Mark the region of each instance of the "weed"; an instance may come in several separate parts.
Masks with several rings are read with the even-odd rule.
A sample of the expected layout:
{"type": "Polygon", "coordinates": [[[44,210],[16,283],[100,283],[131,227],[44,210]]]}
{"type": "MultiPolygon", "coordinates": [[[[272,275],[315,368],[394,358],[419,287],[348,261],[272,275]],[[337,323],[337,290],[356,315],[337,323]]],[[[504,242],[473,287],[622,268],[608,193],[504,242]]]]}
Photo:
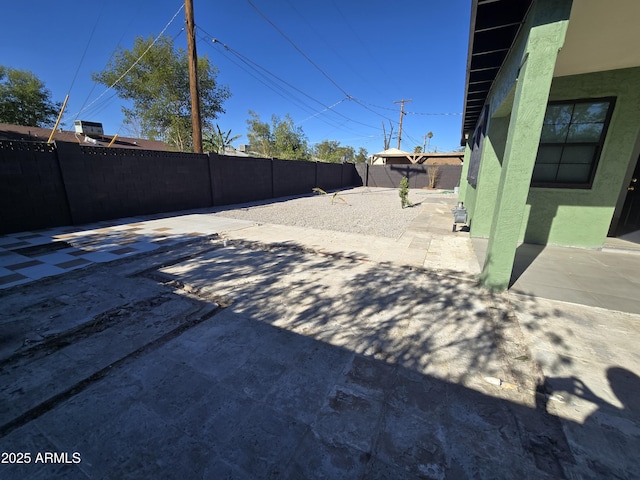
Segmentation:
{"type": "MultiPolygon", "coordinates": [[[[338,192],[334,192],[332,195],[331,205],[332,203],[333,205],[335,201],[338,200],[342,201],[343,203],[348,204],[348,202],[342,197],[338,195],[338,192]]],[[[315,193],[322,195],[328,195],[328,193],[320,188],[319,187],[315,187],[311,190],[315,193]]]]}

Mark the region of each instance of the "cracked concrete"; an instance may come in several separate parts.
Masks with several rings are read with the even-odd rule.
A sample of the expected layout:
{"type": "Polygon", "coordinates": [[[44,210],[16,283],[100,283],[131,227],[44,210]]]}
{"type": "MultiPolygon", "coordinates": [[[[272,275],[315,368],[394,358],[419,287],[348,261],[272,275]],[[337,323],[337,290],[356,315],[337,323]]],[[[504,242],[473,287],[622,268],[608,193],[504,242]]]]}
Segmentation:
{"type": "MultiPolygon", "coordinates": [[[[478,288],[470,272],[425,265],[430,249],[445,241],[434,222],[431,233],[409,228],[400,244],[421,251],[423,258],[404,261],[376,258],[356,244],[344,250],[332,233],[318,246],[296,239],[297,230],[265,225],[187,241],[114,262],[101,264],[2,291],[0,367],[0,451],[31,453],[29,464],[0,464],[0,478],[291,478],[433,479],[484,478],[633,478],[638,469],[638,413],[632,398],[639,388],[630,372],[609,368],[612,391],[604,393],[599,376],[582,375],[582,385],[563,378],[578,374],[590,351],[604,363],[608,350],[598,341],[597,318],[611,317],[610,343],[618,330],[636,336],[635,317],[528,298],[495,295],[478,288]],[[68,462],[35,463],[38,452],[68,453],[68,462]],[[588,349],[556,325],[559,321],[577,337],[582,330],[590,340],[588,349]]],[[[475,258],[467,238],[458,234],[459,262],[475,258]]],[[[631,342],[616,356],[619,365],[635,365],[631,342]]]]}

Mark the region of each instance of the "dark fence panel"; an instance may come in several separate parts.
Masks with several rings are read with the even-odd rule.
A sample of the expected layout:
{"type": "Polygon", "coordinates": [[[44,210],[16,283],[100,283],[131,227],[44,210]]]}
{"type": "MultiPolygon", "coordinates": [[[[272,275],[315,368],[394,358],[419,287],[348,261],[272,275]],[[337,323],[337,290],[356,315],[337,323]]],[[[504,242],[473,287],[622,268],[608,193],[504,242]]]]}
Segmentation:
{"type": "Polygon", "coordinates": [[[439,177],[437,183],[436,188],[447,189],[453,189],[460,185],[460,180],[462,169],[462,165],[439,165],[440,170],[439,177]]]}
{"type": "Polygon", "coordinates": [[[341,186],[342,188],[351,187],[355,187],[362,186],[363,184],[362,180],[358,173],[357,168],[357,164],[349,163],[343,163],[342,166],[342,179],[341,186]]]}
{"type": "Polygon", "coordinates": [[[206,155],[185,154],[173,152],[130,151],[123,149],[109,149],[101,147],[87,147],[61,142],[58,146],[58,155],[69,202],[73,223],[78,224],[129,216],[173,211],[210,206],[212,202],[208,160],[206,155]]]}
{"type": "MultiPolygon", "coordinates": [[[[74,143],[58,142],[54,146],[39,142],[24,142],[2,141],[0,145],[0,234],[141,215],[256,201],[285,196],[310,194],[316,185],[325,190],[334,190],[365,184],[368,165],[330,164],[315,162],[180,153],[83,146],[74,143]]],[[[401,175],[395,172],[392,185],[400,182],[401,175]]]]}
{"type": "Polygon", "coordinates": [[[289,160],[281,160],[273,159],[273,197],[278,197],[303,194],[310,194],[316,185],[316,162],[289,160]]]}
{"type": "Polygon", "coordinates": [[[35,142],[0,141],[0,234],[31,230],[69,224],[71,220],[67,200],[54,146],[35,142]]]}
{"type": "Polygon", "coordinates": [[[368,172],[371,165],[362,163],[354,165],[355,174],[358,178],[358,183],[363,186],[368,186],[368,172]]]}
{"type": "Polygon", "coordinates": [[[316,163],[317,173],[316,186],[326,191],[331,190],[339,189],[345,186],[343,183],[343,173],[342,175],[343,166],[341,162],[340,164],[334,163],[323,163],[319,162],[316,163]]]}
{"type": "Polygon", "coordinates": [[[441,189],[452,189],[458,186],[462,169],[462,165],[371,165],[367,167],[358,167],[358,173],[361,177],[364,184],[373,187],[398,188],[403,176],[409,179],[409,188],[427,188],[431,187],[430,179],[432,175],[436,175],[434,188],[441,189]]]}
{"type": "Polygon", "coordinates": [[[213,190],[214,205],[227,205],[237,203],[243,203],[273,198],[273,184],[272,159],[246,157],[224,156],[211,153],[210,157],[211,173],[211,182],[213,190]]]}

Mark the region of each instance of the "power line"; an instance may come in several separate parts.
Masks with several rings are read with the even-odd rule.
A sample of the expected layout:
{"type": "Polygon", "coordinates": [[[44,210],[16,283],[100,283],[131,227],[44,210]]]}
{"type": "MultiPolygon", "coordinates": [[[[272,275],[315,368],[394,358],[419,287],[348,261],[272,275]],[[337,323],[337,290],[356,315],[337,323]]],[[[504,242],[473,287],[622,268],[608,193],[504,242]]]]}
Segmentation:
{"type": "Polygon", "coordinates": [[[463,114],[461,112],[447,113],[435,113],[415,112],[404,112],[408,115],[414,115],[435,116],[459,116],[463,114]]]}
{"type": "Polygon", "coordinates": [[[413,101],[411,99],[407,100],[403,99],[394,103],[398,104],[398,102],[401,106],[400,113],[399,125],[398,142],[398,147],[396,148],[400,149],[401,145],[402,130],[404,113],[404,107],[405,103],[413,101]]]}
{"type": "Polygon", "coordinates": [[[397,85],[395,82],[395,75],[388,75],[385,70],[379,62],[373,55],[367,44],[362,39],[355,29],[353,27],[336,2],[332,0],[331,3],[352,33],[357,39],[364,50],[380,70],[380,72],[384,74],[388,82],[390,80],[395,85],[397,90],[397,85]]]}
{"type": "MultiPolygon", "coordinates": [[[[230,53],[240,60],[244,64],[266,80],[269,84],[257,77],[224,54],[225,58],[237,65],[279,95],[285,98],[283,94],[288,95],[292,101],[303,105],[310,110],[312,115],[305,120],[319,116],[326,112],[330,112],[343,118],[350,122],[362,125],[368,128],[376,129],[376,127],[359,121],[345,115],[333,109],[350,98],[345,97],[329,107],[319,100],[288,82],[269,70],[225,44],[214,38],[202,28],[198,27],[204,34],[208,36],[211,42],[207,41],[208,44],[219,45],[223,47],[225,51],[230,53]],[[265,75],[268,75],[295,91],[315,102],[319,105],[323,107],[323,111],[318,111],[298,99],[290,92],[271,80],[265,75]],[[276,92],[275,88],[280,90],[276,92]]],[[[330,123],[325,119],[322,120],[335,128],[342,127],[330,123]]]]}
{"type": "Polygon", "coordinates": [[[83,110],[81,110],[74,115],[76,119],[82,112],[90,107],[106,94],[110,90],[122,80],[141,60],[150,50],[161,37],[182,10],[185,7],[183,3],[176,12],[171,19],[165,26],[160,33],[147,48],[125,72],[110,86],[101,94],[94,100],[83,110]]]}
{"type": "Polygon", "coordinates": [[[69,95],[77,78],[78,74],[87,52],[91,43],[91,41],[98,25],[101,15],[99,15],[93,28],[88,41],[86,45],[75,73],[68,91],[66,95],[69,95]]]}
{"type": "Polygon", "coordinates": [[[250,5],[284,38],[310,63],[337,88],[344,94],[347,99],[352,101],[369,111],[383,118],[392,122],[392,120],[367,107],[365,104],[358,99],[353,97],[321,68],[300,48],[273,22],[249,0],[247,0],[250,5]]]}
{"type": "Polygon", "coordinates": [[[346,90],[345,90],[334,80],[320,67],[300,48],[274,23],[261,11],[253,4],[251,0],[247,0],[251,7],[260,15],[286,40],[310,63],[326,78],[347,97],[352,98],[346,90]]]}

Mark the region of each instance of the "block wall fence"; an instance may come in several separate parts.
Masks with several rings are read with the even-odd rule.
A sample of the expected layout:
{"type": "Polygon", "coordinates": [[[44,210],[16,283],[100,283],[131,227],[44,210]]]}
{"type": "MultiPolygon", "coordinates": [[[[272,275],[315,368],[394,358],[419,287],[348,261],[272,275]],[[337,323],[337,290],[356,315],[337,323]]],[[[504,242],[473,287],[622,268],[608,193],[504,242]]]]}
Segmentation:
{"type": "MultiPolygon", "coordinates": [[[[397,188],[403,175],[409,178],[411,188],[423,188],[429,186],[428,167],[417,165],[372,166],[361,164],[339,164],[203,154],[150,151],[85,146],[61,142],[54,144],[35,142],[0,141],[0,234],[27,231],[66,225],[76,225],[125,217],[251,202],[286,196],[308,195],[315,186],[327,191],[360,186],[397,188]]],[[[441,165],[437,187],[450,189],[459,184],[461,166],[441,165]]]]}

